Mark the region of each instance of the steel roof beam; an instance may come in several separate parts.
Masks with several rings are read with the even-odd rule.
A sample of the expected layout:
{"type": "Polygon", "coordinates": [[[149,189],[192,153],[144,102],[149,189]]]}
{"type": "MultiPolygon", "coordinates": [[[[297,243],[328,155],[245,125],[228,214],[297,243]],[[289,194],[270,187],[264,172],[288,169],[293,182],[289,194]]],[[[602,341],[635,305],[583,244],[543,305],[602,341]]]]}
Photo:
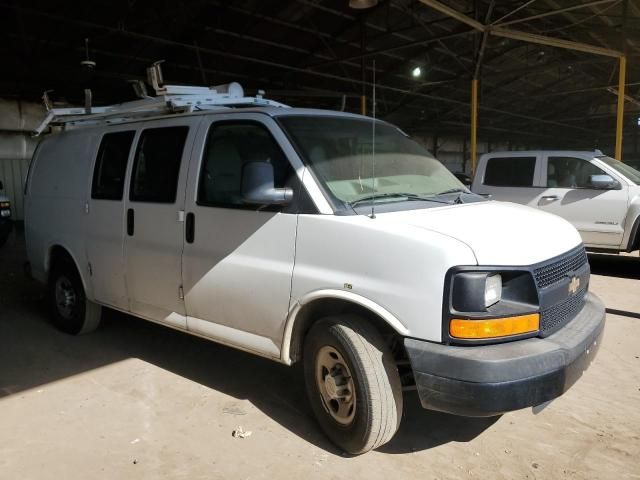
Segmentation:
{"type": "Polygon", "coordinates": [[[437,0],[418,0],[422,3],[436,10],[446,14],[457,20],[462,22],[481,32],[487,31],[491,35],[560,48],[619,58],[623,55],[618,51],[583,43],[576,42],[515,30],[483,24],[441,3],[437,0]]]}
{"type": "Polygon", "coordinates": [[[559,14],[583,8],[591,7],[607,3],[618,3],[622,0],[598,0],[586,3],[572,6],[530,16],[502,23],[496,22],[493,23],[492,26],[499,27],[504,27],[506,26],[529,21],[559,14]]]}

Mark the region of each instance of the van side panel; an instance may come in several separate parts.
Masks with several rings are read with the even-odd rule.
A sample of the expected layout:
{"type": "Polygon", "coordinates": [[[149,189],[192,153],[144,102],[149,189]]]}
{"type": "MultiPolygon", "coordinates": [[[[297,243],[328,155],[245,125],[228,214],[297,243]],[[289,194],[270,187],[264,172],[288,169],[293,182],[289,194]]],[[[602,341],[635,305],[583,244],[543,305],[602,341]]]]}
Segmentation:
{"type": "Polygon", "coordinates": [[[92,162],[96,146],[96,133],[84,131],[53,134],[42,141],[35,159],[25,202],[25,232],[28,256],[34,277],[44,283],[47,279],[49,264],[49,252],[53,246],[60,245],[68,251],[78,266],[87,294],[91,299],[91,292],[85,278],[86,269],[84,236],[85,230],[85,206],[92,162]]]}

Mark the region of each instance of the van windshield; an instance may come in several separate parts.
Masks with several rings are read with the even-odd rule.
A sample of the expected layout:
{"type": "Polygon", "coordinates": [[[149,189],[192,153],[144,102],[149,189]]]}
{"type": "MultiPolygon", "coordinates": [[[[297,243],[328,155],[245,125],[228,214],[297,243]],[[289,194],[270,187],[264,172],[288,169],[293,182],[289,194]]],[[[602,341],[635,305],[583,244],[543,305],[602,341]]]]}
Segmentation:
{"type": "Polygon", "coordinates": [[[312,169],[319,180],[335,199],[353,206],[365,202],[395,202],[411,199],[422,199],[453,191],[468,191],[461,182],[425,149],[397,128],[379,121],[375,121],[375,158],[373,154],[373,121],[346,117],[296,116],[278,117],[306,164],[312,169]]]}
{"type": "Polygon", "coordinates": [[[611,167],[631,181],[637,185],[640,185],[640,172],[634,168],[622,162],[610,157],[606,156],[601,156],[596,157],[611,167]]]}

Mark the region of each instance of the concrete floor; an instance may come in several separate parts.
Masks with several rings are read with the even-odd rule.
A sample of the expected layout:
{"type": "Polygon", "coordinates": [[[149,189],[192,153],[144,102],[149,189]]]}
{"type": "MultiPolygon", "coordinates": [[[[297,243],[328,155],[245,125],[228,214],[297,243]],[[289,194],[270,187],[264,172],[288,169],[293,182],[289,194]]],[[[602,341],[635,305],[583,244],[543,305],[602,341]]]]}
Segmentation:
{"type": "Polygon", "coordinates": [[[640,479],[640,283],[640,258],[592,255],[592,288],[610,308],[604,342],[594,365],[570,391],[536,416],[529,410],[507,414],[498,419],[467,419],[421,410],[414,394],[407,395],[403,426],[393,441],[379,450],[356,458],[343,457],[320,433],[307,405],[299,371],[121,314],[109,313],[98,332],[77,338],[60,333],[49,324],[40,288],[23,276],[24,249],[20,238],[14,236],[0,252],[0,479],[177,478],[202,479],[319,478],[415,479],[472,478],[511,479],[519,478],[616,479],[640,479]],[[253,434],[245,439],[232,437],[232,431],[239,425],[253,434]]]}

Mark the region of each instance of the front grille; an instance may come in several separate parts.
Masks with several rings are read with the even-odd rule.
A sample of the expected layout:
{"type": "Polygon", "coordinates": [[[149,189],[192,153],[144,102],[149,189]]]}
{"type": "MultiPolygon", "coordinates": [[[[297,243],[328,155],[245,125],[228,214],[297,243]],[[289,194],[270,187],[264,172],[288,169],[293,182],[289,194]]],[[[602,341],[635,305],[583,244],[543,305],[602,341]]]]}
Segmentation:
{"type": "Polygon", "coordinates": [[[535,280],[538,288],[544,288],[554,284],[563,279],[568,273],[577,271],[587,263],[587,256],[584,248],[582,246],[565,255],[555,262],[536,268],[534,271],[535,280]]]}
{"type": "Polygon", "coordinates": [[[585,299],[587,288],[585,287],[580,290],[574,295],[551,307],[541,312],[540,336],[545,337],[553,333],[573,319],[583,307],[585,303],[585,299]]]}

